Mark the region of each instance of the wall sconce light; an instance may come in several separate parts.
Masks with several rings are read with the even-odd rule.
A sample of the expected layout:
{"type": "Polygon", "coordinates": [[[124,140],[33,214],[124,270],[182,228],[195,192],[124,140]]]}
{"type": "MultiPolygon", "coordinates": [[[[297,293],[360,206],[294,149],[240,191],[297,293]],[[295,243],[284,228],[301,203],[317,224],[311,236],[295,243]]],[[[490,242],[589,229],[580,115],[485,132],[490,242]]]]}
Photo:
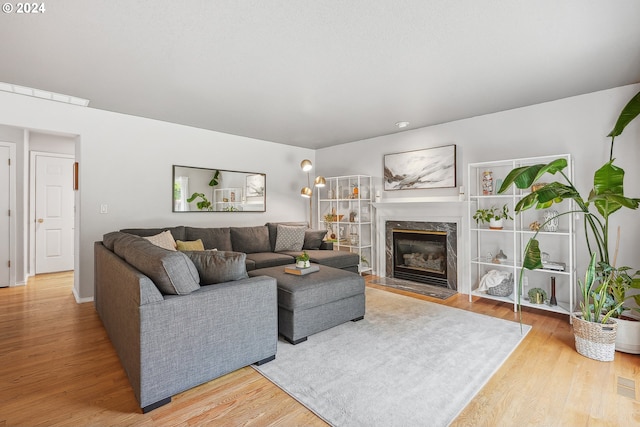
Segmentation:
{"type": "MultiPolygon", "coordinates": [[[[303,187],[300,192],[301,196],[309,199],[309,214],[310,216],[309,227],[312,227],[312,199],[313,191],[311,186],[310,171],[313,168],[311,160],[305,159],[301,162],[300,166],[303,171],[307,173],[307,186],[303,187]]],[[[324,187],[326,184],[326,180],[323,176],[319,176],[314,179],[314,187],[324,187]]]]}

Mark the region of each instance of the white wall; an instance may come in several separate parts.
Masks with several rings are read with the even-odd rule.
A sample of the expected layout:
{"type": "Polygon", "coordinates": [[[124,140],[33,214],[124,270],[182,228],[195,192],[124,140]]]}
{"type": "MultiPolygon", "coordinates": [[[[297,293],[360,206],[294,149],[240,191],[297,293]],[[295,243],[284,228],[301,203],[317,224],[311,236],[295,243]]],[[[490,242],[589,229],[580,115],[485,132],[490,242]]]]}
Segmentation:
{"type": "MultiPolygon", "coordinates": [[[[75,151],[79,166],[79,190],[76,195],[76,228],[79,239],[76,243],[76,273],[74,292],[79,300],[87,300],[93,296],[93,243],[101,239],[104,233],[126,227],[148,227],[186,224],[197,226],[261,225],[268,221],[302,221],[308,218],[308,204],[298,196],[302,181],[306,183],[306,177],[299,168],[300,161],[306,157],[315,162],[314,151],[295,147],[88,108],[0,92],[0,136],[18,138],[22,132],[14,129],[27,129],[41,133],[77,135],[75,151]],[[267,213],[172,213],[172,164],[267,173],[267,213]],[[108,204],[109,214],[100,214],[100,204],[108,204]]],[[[19,182],[19,191],[25,192],[26,184],[19,182]]]]}
{"type": "MultiPolygon", "coordinates": [[[[412,130],[319,150],[315,153],[321,175],[328,176],[355,174],[372,175],[377,188],[382,189],[383,154],[393,153],[452,144],[456,144],[458,187],[466,182],[467,163],[495,160],[567,153],[573,154],[575,165],[575,183],[585,199],[592,186],[593,173],[608,160],[610,143],[606,136],[612,128],[622,108],[640,89],[640,83],[585,95],[434,126],[412,130]]],[[[625,170],[625,195],[640,198],[640,119],[636,119],[616,141],[614,152],[617,165],[625,170]]],[[[619,225],[623,226],[618,264],[640,268],[640,211],[625,211],[612,215],[612,231],[619,225]]],[[[457,196],[457,189],[432,189],[382,192],[383,198],[457,196]]],[[[581,278],[588,261],[581,224],[578,228],[578,271],[581,278]]]]}

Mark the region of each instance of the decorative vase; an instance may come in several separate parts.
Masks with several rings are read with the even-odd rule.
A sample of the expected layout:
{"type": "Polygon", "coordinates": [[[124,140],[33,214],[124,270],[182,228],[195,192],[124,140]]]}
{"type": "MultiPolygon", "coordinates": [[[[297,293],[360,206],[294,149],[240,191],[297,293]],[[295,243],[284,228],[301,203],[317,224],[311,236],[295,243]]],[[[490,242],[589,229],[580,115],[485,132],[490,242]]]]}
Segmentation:
{"type": "Polygon", "coordinates": [[[299,268],[305,268],[305,261],[297,261],[296,266],[299,268]]]}
{"type": "Polygon", "coordinates": [[[489,223],[489,228],[498,230],[503,229],[503,219],[491,219],[489,223]]]}
{"type": "Polygon", "coordinates": [[[556,291],[556,284],[555,277],[552,276],[551,279],[551,295],[549,303],[550,306],[557,306],[556,291]]]}
{"type": "Polygon", "coordinates": [[[556,232],[558,228],[558,211],[554,210],[547,210],[544,214],[544,230],[548,232],[556,232]]]}
{"type": "Polygon", "coordinates": [[[310,266],[310,260],[306,260],[305,262],[304,260],[304,268],[309,268],[310,266]]]}
{"type": "Polygon", "coordinates": [[[494,187],[493,186],[493,178],[492,171],[485,171],[483,172],[482,181],[482,191],[483,195],[492,195],[494,187]]]}

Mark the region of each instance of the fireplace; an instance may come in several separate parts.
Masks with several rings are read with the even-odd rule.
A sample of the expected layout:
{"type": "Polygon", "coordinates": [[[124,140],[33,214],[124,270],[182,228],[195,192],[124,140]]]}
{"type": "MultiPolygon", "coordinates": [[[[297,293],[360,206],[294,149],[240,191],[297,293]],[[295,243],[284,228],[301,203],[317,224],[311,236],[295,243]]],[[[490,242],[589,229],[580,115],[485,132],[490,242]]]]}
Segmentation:
{"type": "Polygon", "coordinates": [[[385,269],[386,277],[395,278],[444,287],[457,291],[457,249],[458,231],[456,222],[404,221],[387,220],[384,224],[385,236],[385,269]]]}
{"type": "Polygon", "coordinates": [[[414,230],[392,229],[393,243],[393,277],[440,286],[447,287],[447,256],[446,243],[447,231],[414,230]]]}

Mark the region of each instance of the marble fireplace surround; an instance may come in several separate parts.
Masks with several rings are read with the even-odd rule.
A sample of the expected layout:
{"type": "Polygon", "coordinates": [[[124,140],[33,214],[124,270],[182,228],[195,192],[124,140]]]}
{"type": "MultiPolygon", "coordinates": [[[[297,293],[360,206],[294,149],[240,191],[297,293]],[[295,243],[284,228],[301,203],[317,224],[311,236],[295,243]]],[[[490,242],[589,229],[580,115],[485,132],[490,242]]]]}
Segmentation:
{"type": "Polygon", "coordinates": [[[387,249],[387,244],[391,236],[391,228],[418,229],[419,223],[432,223],[427,229],[454,231],[455,235],[449,234],[456,242],[447,240],[448,259],[450,250],[456,249],[456,257],[455,266],[448,265],[448,274],[449,288],[454,289],[462,293],[469,293],[468,286],[462,278],[466,277],[465,261],[468,248],[463,244],[464,228],[463,229],[464,219],[467,214],[467,203],[456,198],[419,198],[385,199],[372,205],[376,208],[376,274],[382,277],[392,277],[392,265],[391,254],[387,249]]]}

